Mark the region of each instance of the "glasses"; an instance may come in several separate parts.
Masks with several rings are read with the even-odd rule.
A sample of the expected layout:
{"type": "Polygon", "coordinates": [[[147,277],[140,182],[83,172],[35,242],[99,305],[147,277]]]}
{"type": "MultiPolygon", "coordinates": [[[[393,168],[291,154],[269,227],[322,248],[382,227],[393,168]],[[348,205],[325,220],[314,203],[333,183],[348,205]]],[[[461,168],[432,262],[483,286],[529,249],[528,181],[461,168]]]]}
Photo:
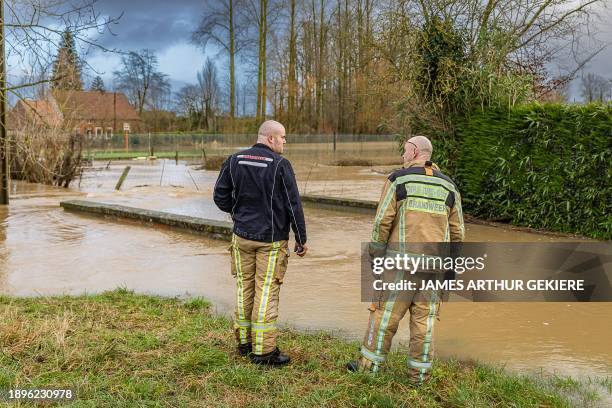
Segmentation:
{"type": "MultiPolygon", "coordinates": [[[[405,143],[410,144],[413,146],[414,146],[415,150],[415,153],[417,149],[418,151],[418,147],[415,143],[408,141],[405,143]]],[[[403,158],[403,153],[402,156],[403,158]]],[[[405,154],[405,151],[404,152],[405,154]]]]}

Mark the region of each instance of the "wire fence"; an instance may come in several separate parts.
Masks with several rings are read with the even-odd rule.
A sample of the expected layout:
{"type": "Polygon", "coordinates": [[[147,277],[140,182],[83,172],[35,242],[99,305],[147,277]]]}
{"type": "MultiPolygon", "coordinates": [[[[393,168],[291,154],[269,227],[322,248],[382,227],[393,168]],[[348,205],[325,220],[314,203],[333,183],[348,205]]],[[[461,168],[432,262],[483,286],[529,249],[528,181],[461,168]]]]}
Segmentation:
{"type": "MultiPolygon", "coordinates": [[[[213,156],[225,156],[255,144],[254,134],[206,134],[190,133],[176,134],[168,133],[158,134],[144,134],[116,135],[85,136],[84,156],[99,159],[112,159],[131,158],[141,156],[152,156],[172,158],[203,158],[213,156]]],[[[393,135],[341,134],[334,135],[312,134],[287,134],[286,155],[296,159],[313,159],[320,162],[329,162],[351,158],[376,159],[398,157],[398,145],[393,135]]]]}

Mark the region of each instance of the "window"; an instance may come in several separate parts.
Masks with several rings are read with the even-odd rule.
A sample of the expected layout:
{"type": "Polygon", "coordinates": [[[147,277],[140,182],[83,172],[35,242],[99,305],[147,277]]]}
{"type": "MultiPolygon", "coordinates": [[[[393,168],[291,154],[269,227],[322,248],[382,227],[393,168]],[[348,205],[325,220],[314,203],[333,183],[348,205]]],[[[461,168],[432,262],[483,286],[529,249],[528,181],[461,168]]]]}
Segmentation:
{"type": "Polygon", "coordinates": [[[95,127],[95,137],[98,138],[98,136],[102,136],[103,134],[103,128],[101,127],[95,127]]]}
{"type": "Polygon", "coordinates": [[[106,130],[106,139],[108,139],[112,138],[113,134],[113,128],[111,127],[107,127],[106,130]]]}

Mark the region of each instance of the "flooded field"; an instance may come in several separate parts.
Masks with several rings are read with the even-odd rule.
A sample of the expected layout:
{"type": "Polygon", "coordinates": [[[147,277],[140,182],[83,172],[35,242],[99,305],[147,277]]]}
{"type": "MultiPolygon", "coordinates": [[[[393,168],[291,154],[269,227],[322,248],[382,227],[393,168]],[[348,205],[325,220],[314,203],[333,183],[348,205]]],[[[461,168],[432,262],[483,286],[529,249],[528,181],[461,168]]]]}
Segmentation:
{"type": "MultiPolygon", "coordinates": [[[[88,199],[199,216],[227,219],[211,202],[211,192],[217,173],[167,161],[134,162],[113,164],[97,163],[69,191],[13,182],[11,206],[0,209],[0,294],[27,296],[89,293],[124,287],[140,292],[172,296],[201,296],[211,299],[220,313],[231,313],[234,295],[234,283],[229,270],[227,243],[169,229],[64,212],[58,205],[61,200],[72,198],[88,199]],[[121,192],[112,191],[126,163],[133,167],[121,192]]],[[[442,307],[435,340],[439,355],[501,363],[512,369],[554,372],[571,376],[610,375],[612,364],[612,325],[612,303],[444,303],[442,307]]],[[[359,250],[361,241],[368,241],[373,215],[306,207],[311,252],[304,259],[292,256],[281,295],[281,320],[285,324],[304,329],[329,329],[347,338],[361,338],[368,317],[367,304],[360,302],[359,250]]],[[[388,167],[335,167],[298,161],[295,166],[301,192],[377,200],[388,167]]],[[[540,242],[571,239],[517,231],[507,228],[467,224],[467,239],[471,241],[522,242],[540,242]]],[[[408,326],[403,324],[395,343],[407,342],[408,326]]]]}

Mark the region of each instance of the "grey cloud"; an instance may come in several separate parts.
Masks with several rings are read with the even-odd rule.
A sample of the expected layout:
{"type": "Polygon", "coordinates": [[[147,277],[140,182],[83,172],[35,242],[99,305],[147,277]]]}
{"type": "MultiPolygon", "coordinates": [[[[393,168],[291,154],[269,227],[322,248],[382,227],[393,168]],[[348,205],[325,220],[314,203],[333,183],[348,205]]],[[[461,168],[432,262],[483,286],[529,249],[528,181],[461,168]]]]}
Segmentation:
{"type": "Polygon", "coordinates": [[[196,26],[203,12],[203,0],[182,0],[178,1],[156,0],[139,1],[129,0],[101,0],[97,3],[96,10],[104,15],[112,17],[122,16],[118,23],[110,27],[115,36],[105,32],[98,40],[101,45],[110,48],[117,48],[123,50],[133,50],[145,48],[149,48],[160,51],[174,44],[189,42],[191,33],[196,26]]]}

